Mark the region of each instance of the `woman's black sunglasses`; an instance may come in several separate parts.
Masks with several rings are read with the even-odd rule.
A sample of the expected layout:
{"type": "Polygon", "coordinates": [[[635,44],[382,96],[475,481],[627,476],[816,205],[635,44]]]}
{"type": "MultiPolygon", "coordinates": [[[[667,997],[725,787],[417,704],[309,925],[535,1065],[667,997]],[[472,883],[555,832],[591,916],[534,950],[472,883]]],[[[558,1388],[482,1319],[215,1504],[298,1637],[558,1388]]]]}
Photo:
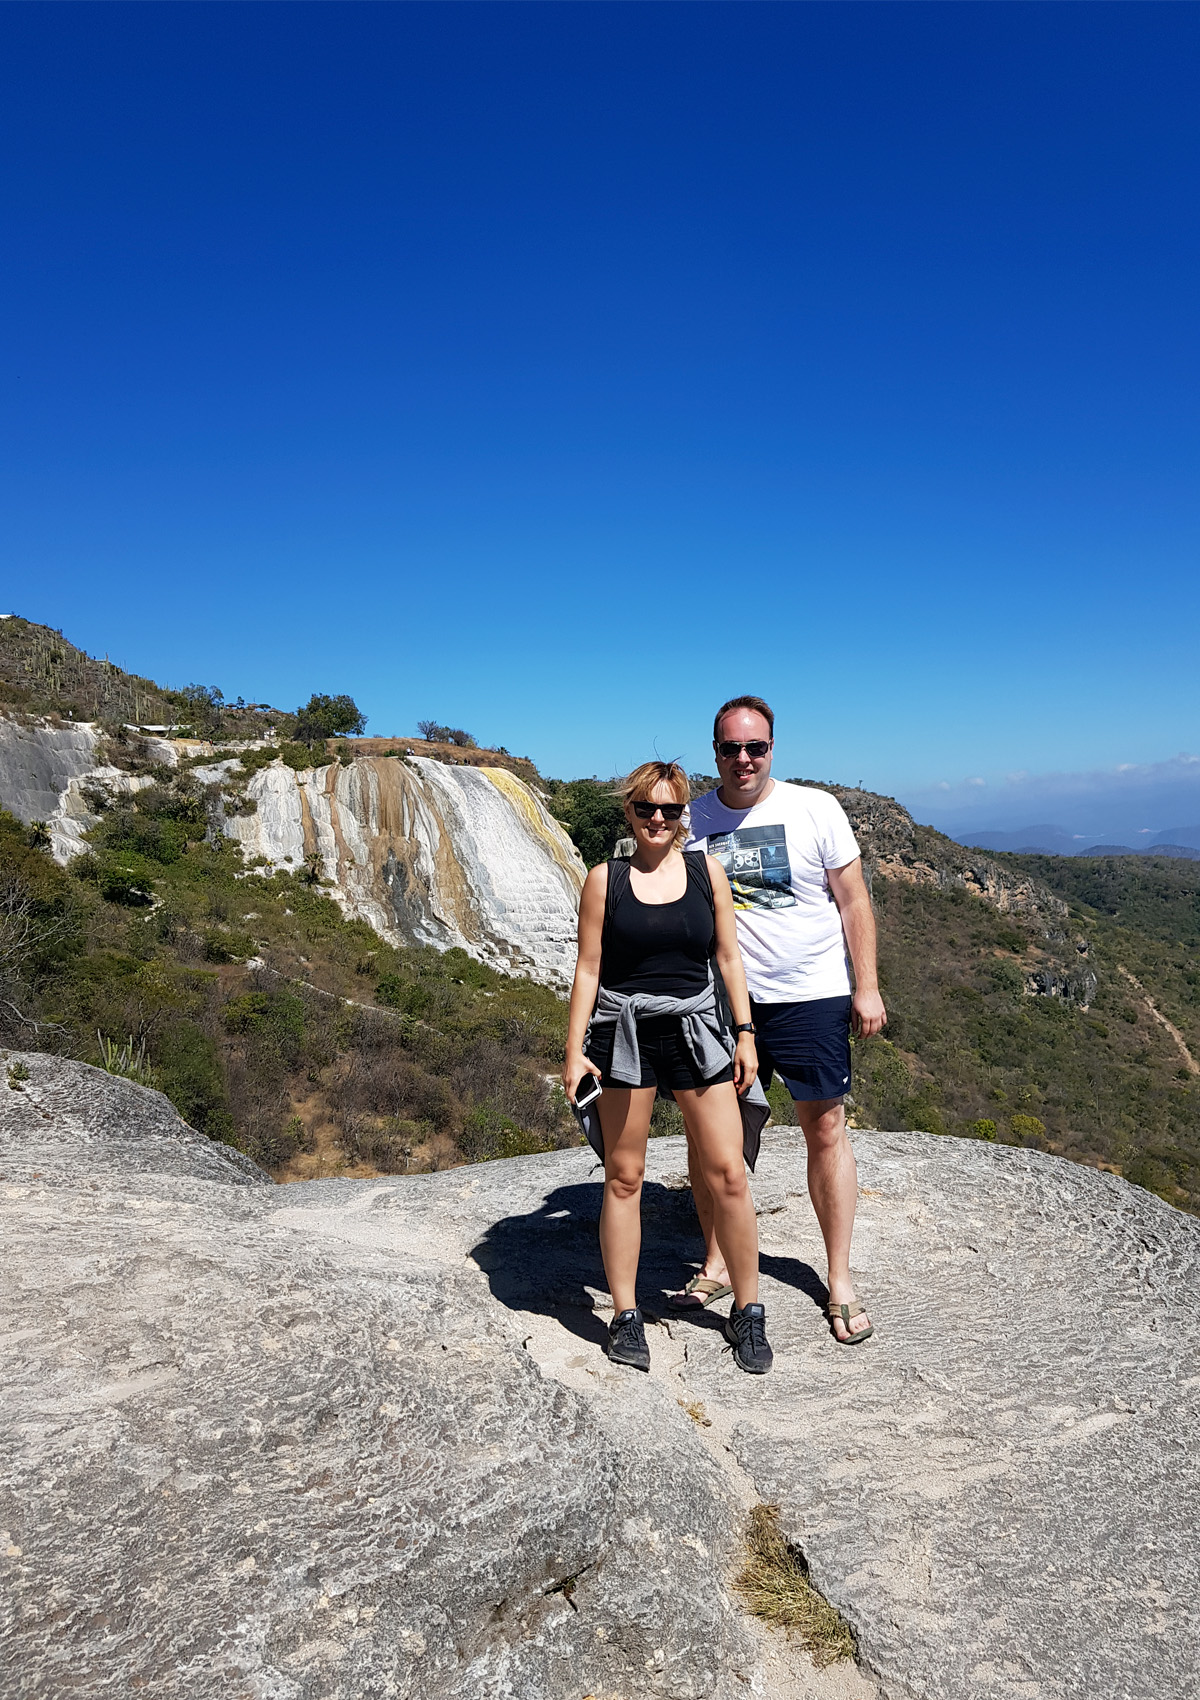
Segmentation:
{"type": "Polygon", "coordinates": [[[770,748],[770,742],[761,740],[755,740],[747,742],[723,741],[717,744],[717,752],[723,758],[727,759],[735,757],[744,749],[748,757],[755,760],[764,758],[770,748]]]}
{"type": "Polygon", "coordinates": [[[682,817],[686,804],[674,803],[662,804],[649,801],[634,801],[632,805],[633,811],[640,820],[650,821],[656,812],[660,812],[666,822],[676,822],[682,817]]]}

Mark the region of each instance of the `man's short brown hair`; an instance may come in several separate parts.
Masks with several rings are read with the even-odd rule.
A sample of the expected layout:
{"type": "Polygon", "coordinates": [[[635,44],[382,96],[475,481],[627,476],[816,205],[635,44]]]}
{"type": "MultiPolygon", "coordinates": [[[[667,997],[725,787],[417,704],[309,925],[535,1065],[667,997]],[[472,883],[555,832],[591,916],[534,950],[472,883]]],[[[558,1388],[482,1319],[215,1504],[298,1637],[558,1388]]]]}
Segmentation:
{"type": "Polygon", "coordinates": [[[773,739],[774,718],[773,711],[763,698],[752,695],[742,695],[729,700],[718,710],[714,719],[713,741],[715,745],[720,739],[720,722],[723,716],[729,712],[741,708],[745,708],[757,713],[766,719],[773,739]]]}

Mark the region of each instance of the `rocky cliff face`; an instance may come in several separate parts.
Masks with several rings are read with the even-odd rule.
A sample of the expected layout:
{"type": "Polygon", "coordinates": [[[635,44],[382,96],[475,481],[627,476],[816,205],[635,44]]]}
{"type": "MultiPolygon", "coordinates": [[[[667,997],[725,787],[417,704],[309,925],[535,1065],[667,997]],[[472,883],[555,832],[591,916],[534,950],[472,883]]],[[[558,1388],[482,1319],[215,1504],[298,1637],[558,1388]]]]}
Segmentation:
{"type": "Polygon", "coordinates": [[[1001,866],[983,853],[963,847],[930,828],[919,827],[905,809],[890,798],[853,788],[826,786],[846,810],[863,851],[866,871],[913,883],[964,889],[978,896],[1002,913],[1024,914],[1060,924],[1068,914],[1068,905],[1038,882],[1001,866]]]}
{"type": "Polygon", "coordinates": [[[652,1374],[613,1369],[598,1350],[608,1312],[595,1234],[600,1192],[590,1152],[569,1151],[417,1177],[269,1186],[237,1155],[192,1136],[157,1094],[44,1055],[0,1056],[1,1303],[0,1559],[6,1693],[19,1700],[145,1693],[167,1700],[640,1700],[820,1700],[1022,1700],[1191,1700],[1200,1663],[1196,1378],[1200,1346],[1200,1224],[1122,1181],[1034,1153],[915,1134],[856,1133],[861,1188],[855,1271],[878,1332],[853,1352],[833,1344],[821,1320],[820,1245],[792,1133],[769,1131],[755,1181],[776,1371],[760,1382],[735,1371],[713,1312],[673,1317],[662,1301],[699,1254],[680,1139],[651,1142],[641,1302],[667,1322],[651,1328],[652,1374]],[[784,1645],[774,1657],[730,1590],[746,1506],[775,1500],[785,1530],[856,1633],[861,1674],[816,1673],[784,1645]]]}
{"type": "MultiPolygon", "coordinates": [[[[141,739],[149,758],[171,768],[186,758],[212,753],[215,761],[194,771],[197,782],[244,795],[253,812],[237,814],[214,801],[214,820],[247,854],[274,867],[297,871],[307,864],[332,883],[347,914],[365,920],[389,943],[459,947],[490,965],[565,989],[574,970],[576,911],[586,869],[569,838],[522,779],[505,767],[454,766],[424,758],[364,757],[297,772],[280,760],[258,769],[242,787],[235,744],[231,756],[200,741],[141,739]]],[[[0,804],[25,821],[45,820],[54,856],[63,863],[87,848],[84,834],[98,822],[93,792],[116,798],[152,784],[151,778],[104,765],[98,729],[0,717],[0,804]]]]}
{"type": "MultiPolygon", "coordinates": [[[[99,820],[87,792],[94,786],[111,797],[132,794],[153,781],[106,764],[101,758],[102,740],[96,725],[56,723],[30,717],[20,720],[0,715],[0,805],[27,823],[43,821],[48,829],[51,852],[61,864],[88,848],[83,834],[99,820]]],[[[174,766],[178,758],[176,747],[165,739],[144,739],[148,754],[165,765],[174,766]]]]}
{"type": "Polygon", "coordinates": [[[361,758],[297,773],[279,761],[255,774],[246,788],[255,812],[229,816],[226,827],[249,858],[261,857],[274,867],[297,868],[316,856],[323,877],[334,882],[348,914],[364,919],[388,942],[457,946],[499,968],[567,987],[574,969],[577,903],[586,871],[570,840],[523,781],[503,768],[452,766],[417,757],[408,759],[361,758]]]}
{"type": "Polygon", "coordinates": [[[850,820],[863,853],[864,872],[870,884],[876,877],[947,890],[963,890],[983,900],[998,913],[1019,917],[1034,928],[1046,960],[1026,975],[1025,989],[1030,995],[1061,998],[1087,1008],[1097,992],[1097,974],[1087,961],[1087,941],[1068,935],[1068,905],[1042,883],[1000,863],[980,851],[961,846],[931,828],[921,826],[893,799],[858,789],[823,786],[839,799],[850,820]]]}

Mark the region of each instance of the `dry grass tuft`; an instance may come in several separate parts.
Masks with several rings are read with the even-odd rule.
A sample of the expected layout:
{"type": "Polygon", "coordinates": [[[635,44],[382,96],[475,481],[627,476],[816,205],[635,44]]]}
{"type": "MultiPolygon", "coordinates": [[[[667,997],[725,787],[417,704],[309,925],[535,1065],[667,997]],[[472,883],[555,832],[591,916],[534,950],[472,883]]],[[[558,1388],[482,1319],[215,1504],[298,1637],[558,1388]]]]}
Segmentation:
{"type": "Polygon", "coordinates": [[[751,1613],[773,1626],[795,1632],[819,1669],[855,1656],[854,1640],[849,1625],[810,1583],[803,1557],[787,1542],[779,1526],[779,1507],[759,1504],[751,1509],[746,1536],[748,1558],[734,1585],[743,1596],[751,1613]]]}
{"type": "Polygon", "coordinates": [[[698,1427],[711,1427],[712,1423],[702,1401],[694,1400],[689,1402],[678,1398],[677,1403],[698,1427]]]}

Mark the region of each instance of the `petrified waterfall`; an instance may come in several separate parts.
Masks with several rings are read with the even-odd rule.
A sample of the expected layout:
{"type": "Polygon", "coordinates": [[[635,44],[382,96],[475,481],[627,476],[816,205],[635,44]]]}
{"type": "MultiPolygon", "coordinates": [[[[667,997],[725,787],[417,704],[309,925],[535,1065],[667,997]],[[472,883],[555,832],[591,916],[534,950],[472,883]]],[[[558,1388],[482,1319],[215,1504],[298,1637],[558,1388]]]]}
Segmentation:
{"type": "MultiPolygon", "coordinates": [[[[228,814],[224,828],[250,859],[261,858],[273,868],[297,871],[315,856],[320,877],[333,881],[346,914],[366,920],[388,943],[461,947],[481,961],[565,989],[573,972],[578,901],[586,870],[569,838],[527,785],[507,769],[448,765],[425,758],[364,757],[298,772],[278,760],[252,774],[244,789],[256,812],[228,814]]],[[[45,820],[54,857],[63,864],[88,848],[86,833],[99,822],[91,792],[130,795],[153,781],[102,764],[98,727],[17,721],[0,715],[0,803],[24,820],[45,820]]],[[[198,741],[146,739],[156,760],[173,767],[183,758],[212,754],[213,764],[194,771],[198,782],[241,791],[238,756],[198,741]]]]}
{"type": "Polygon", "coordinates": [[[566,834],[525,783],[503,768],[452,767],[429,759],[361,758],[298,772],[278,761],[254,774],[246,789],[257,811],[229,818],[226,830],[239,841],[248,859],[262,857],[275,868],[297,868],[317,856],[321,875],[335,882],[348,914],[364,919],[388,942],[458,946],[495,966],[560,986],[568,983],[574,966],[576,911],[586,869],[566,834]]]}

